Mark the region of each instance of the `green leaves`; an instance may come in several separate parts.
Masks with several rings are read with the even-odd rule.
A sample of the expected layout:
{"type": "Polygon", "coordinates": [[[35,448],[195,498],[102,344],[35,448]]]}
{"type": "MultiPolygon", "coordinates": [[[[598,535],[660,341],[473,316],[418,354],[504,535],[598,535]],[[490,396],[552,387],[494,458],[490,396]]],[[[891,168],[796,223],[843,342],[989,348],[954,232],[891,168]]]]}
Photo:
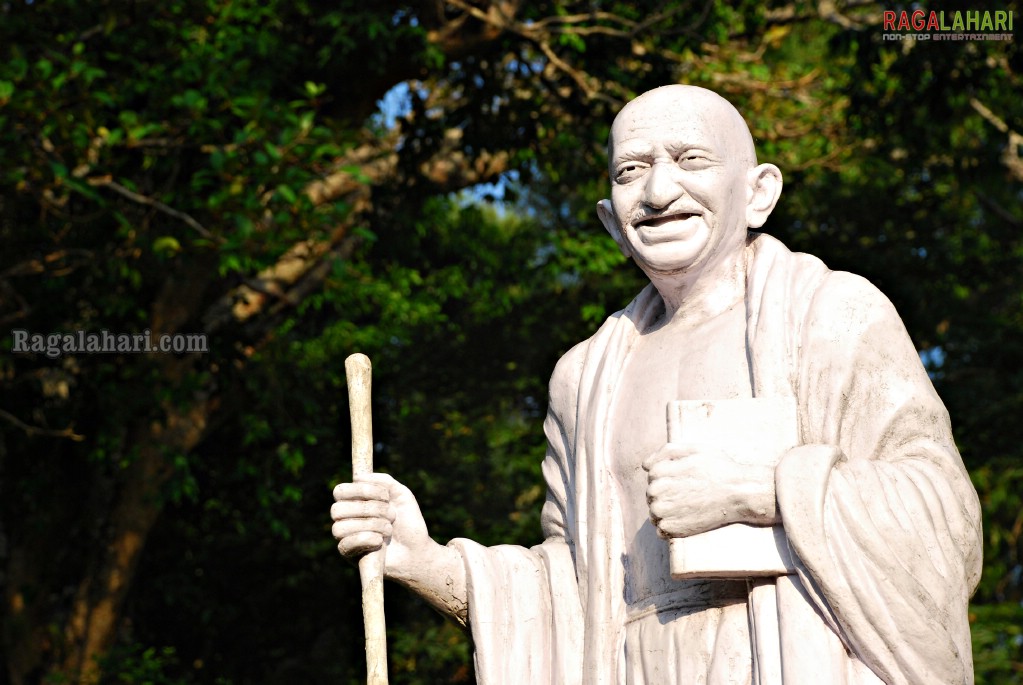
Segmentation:
{"type": "Polygon", "coordinates": [[[201,115],[207,109],[208,101],[200,92],[194,89],[188,89],[183,93],[172,97],[171,102],[174,106],[189,110],[192,115],[197,116],[201,115]]]}
{"type": "Polygon", "coordinates": [[[307,80],[304,85],[305,93],[308,98],[315,98],[321,96],[326,92],[327,88],[325,84],[318,84],[307,80]]]}
{"type": "Polygon", "coordinates": [[[154,241],[152,248],[154,252],[162,256],[173,256],[180,252],[182,248],[180,243],[174,236],[161,236],[154,241]]]}
{"type": "MultiPolygon", "coordinates": [[[[0,318],[31,329],[199,330],[226,310],[202,357],[83,356],[57,363],[21,355],[3,357],[0,409],[44,426],[75,425],[86,445],[4,433],[6,482],[0,501],[9,544],[60,537],[69,543],[42,556],[20,548],[21,559],[39,558],[30,614],[56,626],[62,608],[45,604],[88,578],[117,493],[130,491],[139,440],[173,408],[216,407],[190,414],[203,437],[193,450],[169,450],[165,462],[176,473],[158,499],[174,502],[154,529],[129,611],[134,641],[109,677],[210,683],[213,673],[240,682],[358,681],[361,657],[347,621],[323,620],[322,605],[357,616],[356,573],[336,558],[325,514],[332,482],[346,477],[348,442],[342,359],[355,349],[373,356],[378,463],[412,485],[439,540],[468,533],[491,543],[537,541],[546,382],[558,357],[626,303],[645,282],[598,226],[592,206],[608,192],[603,146],[616,109],[630,96],[671,81],[708,85],[737,104],[751,126],[761,159],[781,166],[787,189],[767,228],[791,244],[872,279],[893,298],[920,348],[942,351],[933,369],[984,503],[987,565],[973,613],[978,682],[999,682],[1019,668],[1019,473],[1023,315],[1019,186],[1002,162],[1009,137],[972,103],[974,99],[1016,131],[1023,130],[1010,43],[917,44],[910,51],[820,18],[810,4],[786,20],[759,4],[710,2],[694,12],[619,2],[522,3],[510,20],[549,33],[539,40],[482,23],[452,7],[440,15],[386,4],[176,0],[149,7],[143,22],[112,5],[13,3],[0,10],[0,235],[0,318]],[[332,257],[287,295],[253,278],[330,238],[332,257]],[[401,83],[408,96],[396,122],[378,113],[377,100],[401,83]],[[347,193],[313,204],[312,183],[341,180],[347,193]],[[238,323],[232,313],[260,302],[270,311],[238,323]],[[499,188],[458,189],[501,178],[499,188]]],[[[396,682],[443,682],[469,678],[466,641],[402,594],[391,627],[396,682]]],[[[865,22],[876,6],[837,8],[865,22]]],[[[179,422],[162,440],[188,431],[179,422]]]]}

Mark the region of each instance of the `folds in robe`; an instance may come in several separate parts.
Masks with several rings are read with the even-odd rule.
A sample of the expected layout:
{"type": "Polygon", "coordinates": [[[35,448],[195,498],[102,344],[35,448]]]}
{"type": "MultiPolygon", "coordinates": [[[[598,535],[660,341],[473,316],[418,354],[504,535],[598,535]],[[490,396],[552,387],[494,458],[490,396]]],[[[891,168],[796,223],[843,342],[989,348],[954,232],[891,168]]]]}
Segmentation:
{"type": "MultiPolygon", "coordinates": [[[[967,603],[980,575],[981,545],[979,502],[954,444],[947,415],[896,312],[886,298],[863,278],[830,271],[815,257],[793,253],[769,236],[750,234],[746,300],[747,352],[751,364],[754,397],[787,396],[797,398],[800,444],[783,457],[775,474],[780,517],[797,560],[798,574],[778,581],[782,661],[785,683],[973,683],[967,603]]],[[[606,443],[612,395],[631,344],[664,309],[657,292],[649,286],[624,310],[610,317],[593,337],[572,349],[558,364],[551,381],[547,422],[548,453],[543,468],[549,490],[542,517],[545,542],[530,549],[505,546],[485,548],[465,540],[452,541],[465,558],[478,682],[485,683],[603,684],[624,682],[623,533],[606,443]]]]}

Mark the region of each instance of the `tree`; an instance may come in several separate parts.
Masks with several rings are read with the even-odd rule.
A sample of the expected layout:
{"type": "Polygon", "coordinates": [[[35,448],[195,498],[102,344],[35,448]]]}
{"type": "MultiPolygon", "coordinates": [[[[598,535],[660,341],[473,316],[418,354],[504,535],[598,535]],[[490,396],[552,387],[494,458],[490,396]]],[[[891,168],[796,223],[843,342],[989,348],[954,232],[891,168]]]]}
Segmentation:
{"type": "MultiPolygon", "coordinates": [[[[299,3],[178,0],[153,7],[124,2],[1,5],[4,63],[0,70],[1,207],[0,321],[31,332],[97,331],[206,334],[209,353],[169,355],[11,354],[12,333],[1,345],[0,525],[6,683],[28,683],[47,677],[89,682],[118,674],[183,681],[356,678],[360,667],[354,574],[340,571],[324,522],[330,482],[343,477],[347,441],[341,359],[358,348],[375,358],[378,462],[414,487],[438,539],[467,534],[487,542],[536,540],[546,379],[558,356],[629,300],[639,283],[592,220],[592,205],[604,193],[602,142],[617,106],[647,88],[680,80],[717,89],[747,114],[762,157],[782,166],[788,187],[769,229],[793,245],[871,278],[896,301],[949,406],[965,457],[987,506],[988,564],[976,607],[977,668],[994,683],[1020,670],[1020,435],[1014,418],[1023,399],[1023,378],[1014,361],[1020,342],[1019,52],[1014,43],[881,41],[879,4],[582,3],[578,2],[299,3]]],[[[389,595],[394,671],[403,683],[468,679],[465,640],[401,595],[389,595]]]]}

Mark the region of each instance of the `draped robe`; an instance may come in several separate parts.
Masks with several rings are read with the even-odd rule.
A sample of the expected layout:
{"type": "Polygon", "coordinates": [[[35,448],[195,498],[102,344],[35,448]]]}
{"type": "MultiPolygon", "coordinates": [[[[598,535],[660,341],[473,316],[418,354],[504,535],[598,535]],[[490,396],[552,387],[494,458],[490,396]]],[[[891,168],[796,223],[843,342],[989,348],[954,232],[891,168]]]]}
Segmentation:
{"type": "MultiPolygon", "coordinates": [[[[770,236],[750,233],[746,291],[746,339],[754,397],[795,397],[801,444],[784,454],[775,472],[778,510],[798,571],[778,579],[776,589],[784,683],[973,683],[972,656],[966,604],[980,576],[981,542],[979,503],[954,443],[948,417],[892,304],[864,278],[829,270],[815,257],[791,252],[770,236]]],[[[542,468],[549,489],[542,516],[544,542],[530,549],[514,546],[483,547],[466,539],[450,542],[464,558],[478,683],[597,685],[626,682],[623,534],[618,494],[608,462],[609,413],[617,381],[632,343],[663,313],[663,301],[650,285],[626,309],[611,316],[594,336],[565,354],[552,376],[547,421],[548,452],[542,468]]]]}

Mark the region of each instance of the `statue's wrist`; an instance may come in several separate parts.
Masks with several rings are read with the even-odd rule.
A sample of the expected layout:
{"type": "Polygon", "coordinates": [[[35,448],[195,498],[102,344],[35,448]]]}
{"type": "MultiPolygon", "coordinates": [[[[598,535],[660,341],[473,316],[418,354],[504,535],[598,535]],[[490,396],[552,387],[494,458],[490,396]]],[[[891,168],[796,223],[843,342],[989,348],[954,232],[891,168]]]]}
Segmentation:
{"type": "Polygon", "coordinates": [[[737,510],[743,522],[759,525],[771,525],[779,522],[773,469],[766,467],[748,467],[757,471],[746,483],[740,495],[737,510]]]}

